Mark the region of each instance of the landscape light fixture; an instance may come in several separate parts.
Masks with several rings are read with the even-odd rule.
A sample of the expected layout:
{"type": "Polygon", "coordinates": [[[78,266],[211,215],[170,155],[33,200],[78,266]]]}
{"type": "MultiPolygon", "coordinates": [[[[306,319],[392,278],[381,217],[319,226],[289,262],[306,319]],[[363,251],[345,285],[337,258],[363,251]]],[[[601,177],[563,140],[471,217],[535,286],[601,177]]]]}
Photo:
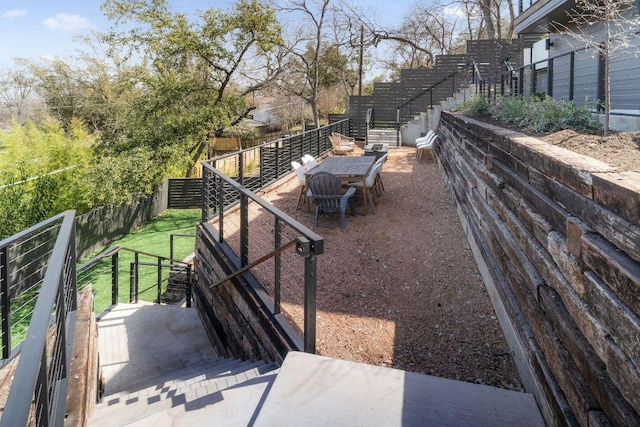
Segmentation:
{"type": "Polygon", "coordinates": [[[640,0],[635,0],[634,14],[637,16],[639,16],[640,14],[640,0]]]}

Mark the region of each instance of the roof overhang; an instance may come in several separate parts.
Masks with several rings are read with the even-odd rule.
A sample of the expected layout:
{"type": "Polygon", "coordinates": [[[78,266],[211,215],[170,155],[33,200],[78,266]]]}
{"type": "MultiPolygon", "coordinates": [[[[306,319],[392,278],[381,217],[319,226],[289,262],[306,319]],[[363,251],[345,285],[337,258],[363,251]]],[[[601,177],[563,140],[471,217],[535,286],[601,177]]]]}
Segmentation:
{"type": "Polygon", "coordinates": [[[516,17],[514,21],[515,32],[518,34],[541,34],[553,31],[552,23],[555,22],[566,24],[569,20],[567,12],[575,6],[575,0],[538,0],[516,17]]]}

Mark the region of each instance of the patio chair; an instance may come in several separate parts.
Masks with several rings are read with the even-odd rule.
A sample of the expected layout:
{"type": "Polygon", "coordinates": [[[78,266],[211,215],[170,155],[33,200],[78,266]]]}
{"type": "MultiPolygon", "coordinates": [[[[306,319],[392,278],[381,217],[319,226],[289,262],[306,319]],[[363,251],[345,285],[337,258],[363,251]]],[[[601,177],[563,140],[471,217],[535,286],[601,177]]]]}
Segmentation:
{"type": "Polygon", "coordinates": [[[347,143],[355,144],[355,138],[344,135],[337,132],[332,132],[332,135],[337,136],[342,142],[347,143]]]}
{"type": "Polygon", "coordinates": [[[342,180],[329,172],[317,172],[310,177],[308,181],[309,188],[313,194],[314,200],[316,204],[315,221],[315,226],[318,226],[318,216],[324,212],[340,212],[340,227],[344,229],[345,223],[345,214],[348,203],[351,208],[351,214],[355,216],[355,202],[354,197],[357,189],[351,187],[342,195],[342,180]]]}
{"type": "Polygon", "coordinates": [[[424,152],[429,152],[433,161],[435,161],[435,157],[433,151],[435,142],[439,136],[434,133],[429,139],[423,142],[417,144],[416,147],[417,151],[416,156],[418,160],[421,160],[424,152]]]}
{"type": "Polygon", "coordinates": [[[347,137],[338,133],[333,133],[328,136],[333,148],[333,153],[336,155],[345,155],[349,154],[353,152],[355,148],[355,141],[353,138],[347,137]]]}
{"type": "Polygon", "coordinates": [[[301,159],[306,169],[309,170],[318,165],[318,163],[316,159],[312,156],[308,154],[305,154],[301,159]]]}
{"type": "Polygon", "coordinates": [[[375,163],[368,175],[367,175],[364,182],[357,182],[349,184],[351,188],[356,188],[361,191],[371,206],[372,211],[375,215],[375,205],[377,205],[375,189],[376,182],[376,178],[380,171],[382,167],[382,163],[375,163]]]}
{"type": "Polygon", "coordinates": [[[300,191],[297,204],[296,206],[296,210],[299,209],[299,206],[302,201],[306,202],[307,198],[312,197],[312,192],[306,188],[306,178],[304,174],[304,169],[302,165],[298,162],[292,160],[291,164],[297,175],[298,181],[299,186],[300,184],[300,191]]]}
{"type": "Polygon", "coordinates": [[[379,164],[379,169],[375,179],[375,182],[374,187],[378,196],[378,197],[382,197],[384,190],[384,186],[381,177],[381,173],[383,165],[387,158],[388,154],[388,153],[378,159],[374,165],[374,168],[378,166],[379,164]]]}
{"type": "Polygon", "coordinates": [[[417,138],[416,137],[415,144],[416,146],[425,142],[429,141],[435,134],[436,133],[432,130],[430,130],[425,134],[427,135],[417,138]]]}

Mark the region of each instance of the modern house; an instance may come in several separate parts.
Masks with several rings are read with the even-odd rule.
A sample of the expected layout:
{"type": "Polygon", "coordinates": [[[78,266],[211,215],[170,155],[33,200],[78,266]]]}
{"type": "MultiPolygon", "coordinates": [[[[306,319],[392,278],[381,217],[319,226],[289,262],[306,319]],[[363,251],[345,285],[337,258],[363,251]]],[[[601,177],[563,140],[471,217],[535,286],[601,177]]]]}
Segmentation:
{"type": "MultiPolygon", "coordinates": [[[[541,0],[525,4],[524,0],[520,0],[518,9],[519,13],[514,22],[516,33],[521,37],[537,41],[525,45],[522,54],[522,62],[520,88],[525,96],[538,92],[546,93],[558,99],[572,100],[579,106],[588,103],[601,112],[602,108],[597,101],[604,99],[604,90],[605,75],[604,58],[570,35],[581,33],[588,35],[596,42],[605,42],[605,29],[603,20],[590,25],[576,23],[576,3],[572,0],[541,0]]],[[[640,2],[636,0],[633,8],[629,6],[621,15],[628,22],[622,25],[623,31],[632,30],[624,35],[631,47],[622,49],[610,56],[611,107],[611,130],[640,130],[640,38],[637,33],[640,29],[640,2]]],[[[617,43],[621,29],[616,26],[612,34],[612,43],[617,43]]]]}

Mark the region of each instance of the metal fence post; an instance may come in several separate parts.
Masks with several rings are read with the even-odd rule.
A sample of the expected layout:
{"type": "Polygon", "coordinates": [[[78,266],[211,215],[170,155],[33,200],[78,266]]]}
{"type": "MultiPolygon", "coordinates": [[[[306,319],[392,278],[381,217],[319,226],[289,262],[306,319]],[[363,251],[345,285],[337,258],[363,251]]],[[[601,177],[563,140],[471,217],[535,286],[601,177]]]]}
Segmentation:
{"type": "Polygon", "coordinates": [[[135,268],[134,279],[134,301],[132,302],[138,303],[139,299],[139,255],[137,251],[134,255],[135,268]]]}
{"type": "Polygon", "coordinates": [[[186,291],[186,296],[185,294],[186,302],[186,307],[189,308],[191,307],[192,289],[192,269],[191,265],[188,265],[186,271],[187,276],[186,291]]]}
{"type": "Polygon", "coordinates": [[[243,153],[242,151],[238,153],[238,167],[239,169],[238,174],[238,182],[242,185],[244,185],[244,158],[243,153]]]}
{"type": "Polygon", "coordinates": [[[276,179],[280,178],[280,172],[279,168],[280,164],[280,144],[277,140],[275,143],[275,163],[276,179]]]}
{"type": "Polygon", "coordinates": [[[548,60],[547,71],[547,94],[551,97],[553,97],[553,80],[554,66],[554,62],[553,58],[552,58],[548,60]]]}
{"type": "Polygon", "coordinates": [[[8,247],[4,247],[0,249],[0,277],[1,287],[0,291],[1,310],[2,322],[1,320],[2,330],[2,351],[3,359],[7,359],[10,355],[11,347],[10,296],[10,282],[8,255],[8,247]]]}
{"type": "Polygon", "coordinates": [[[570,53],[569,74],[569,100],[572,101],[574,100],[574,81],[575,59],[575,55],[573,51],[570,53]]]}
{"type": "Polygon", "coordinates": [[[129,289],[129,302],[132,303],[134,302],[135,294],[135,271],[136,263],[131,261],[130,266],[130,284],[129,289]]]}
{"type": "MultiPolygon", "coordinates": [[[[276,254],[274,261],[274,297],[274,314],[279,314],[281,311],[281,264],[282,266],[281,254],[276,254]]],[[[281,244],[281,233],[282,227],[281,220],[277,217],[275,218],[274,241],[274,250],[280,249],[281,244]]]]}
{"type": "Polygon", "coordinates": [[[249,242],[249,231],[248,208],[248,197],[242,193],[240,200],[240,261],[241,267],[245,267],[248,263],[249,256],[248,252],[249,242]]]}
{"type": "Polygon", "coordinates": [[[158,258],[157,261],[157,296],[158,304],[162,304],[161,296],[162,298],[162,258],[158,258]]]}
{"type": "Polygon", "coordinates": [[[40,368],[38,371],[36,389],[41,391],[36,393],[34,402],[36,417],[36,424],[38,425],[49,426],[51,423],[49,405],[49,396],[50,388],[48,383],[47,360],[47,352],[45,347],[41,354],[40,368]]]}
{"type": "Polygon", "coordinates": [[[222,179],[218,177],[218,219],[219,227],[218,231],[219,235],[219,240],[221,243],[224,242],[224,197],[225,199],[224,183],[222,179]]]}
{"type": "Polygon", "coordinates": [[[316,299],[317,285],[316,280],[317,256],[312,253],[305,257],[304,263],[305,267],[304,275],[305,279],[304,306],[304,351],[308,353],[316,353],[316,299]]]}
{"type": "Polygon", "coordinates": [[[303,329],[304,333],[304,351],[308,353],[315,353],[316,349],[316,315],[317,307],[316,302],[317,282],[317,257],[311,247],[311,243],[307,238],[300,236],[296,242],[296,253],[304,257],[304,299],[303,303],[304,321],[303,329]]]}
{"type": "Polygon", "coordinates": [[[264,170],[262,166],[263,166],[264,162],[264,146],[260,145],[258,149],[259,153],[259,167],[260,187],[264,187],[264,170]]]}
{"type": "Polygon", "coordinates": [[[118,266],[119,254],[117,251],[112,257],[112,267],[111,271],[112,275],[112,305],[118,304],[118,297],[119,289],[118,291],[119,283],[119,275],[118,266]]]}

